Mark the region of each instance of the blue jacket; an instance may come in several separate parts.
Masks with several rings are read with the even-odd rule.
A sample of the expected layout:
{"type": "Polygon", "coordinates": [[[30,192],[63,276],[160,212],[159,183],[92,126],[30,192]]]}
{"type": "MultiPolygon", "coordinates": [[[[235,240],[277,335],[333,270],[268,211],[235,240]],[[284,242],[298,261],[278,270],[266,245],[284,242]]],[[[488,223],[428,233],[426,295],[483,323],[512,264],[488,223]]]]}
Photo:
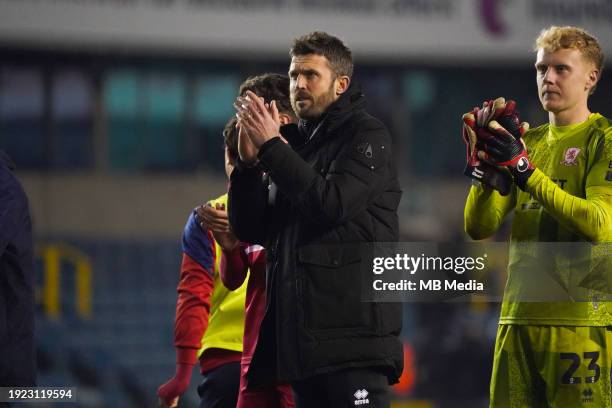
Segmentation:
{"type": "Polygon", "coordinates": [[[20,183],[13,174],[14,164],[4,152],[0,151],[0,386],[34,386],[36,381],[36,369],[34,327],[34,286],[32,230],[27,197],[20,183]]]}

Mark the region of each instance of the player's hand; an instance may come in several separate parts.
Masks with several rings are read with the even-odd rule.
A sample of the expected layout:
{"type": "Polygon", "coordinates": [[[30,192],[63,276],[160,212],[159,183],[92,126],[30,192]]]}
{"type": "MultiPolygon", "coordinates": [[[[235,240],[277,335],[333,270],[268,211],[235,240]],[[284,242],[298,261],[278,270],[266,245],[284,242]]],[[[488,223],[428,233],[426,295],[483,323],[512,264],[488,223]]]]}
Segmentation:
{"type": "Polygon", "coordinates": [[[528,129],[529,125],[525,122],[520,124],[518,128],[519,138],[504,127],[496,120],[491,120],[486,129],[481,129],[477,130],[477,136],[482,143],[483,149],[478,152],[478,157],[483,160],[493,165],[507,167],[512,175],[516,184],[524,191],[527,180],[531,175],[535,168],[529,159],[526,147],[524,142],[520,136],[528,129]]]}
{"type": "Polygon", "coordinates": [[[233,250],[238,245],[239,241],[230,229],[228,215],[224,205],[220,203],[217,203],[214,209],[210,204],[207,204],[200,206],[196,209],[196,219],[202,228],[210,230],[218,244],[226,251],[233,250]]]}
{"type": "Polygon", "coordinates": [[[193,365],[189,364],[176,364],[176,371],[174,376],[168,381],[159,387],[157,393],[161,407],[177,407],[178,405],[179,397],[188,389],[193,365]]]}
{"type": "Polygon", "coordinates": [[[224,205],[219,203],[217,203],[214,209],[208,202],[196,208],[196,220],[203,229],[207,229],[216,232],[229,232],[230,230],[228,215],[224,205]]]}
{"type": "Polygon", "coordinates": [[[498,191],[502,195],[507,195],[511,192],[512,178],[507,170],[489,164],[479,159],[477,146],[478,141],[475,129],[476,125],[476,114],[479,112],[477,107],[475,110],[464,114],[462,118],[463,122],[463,128],[462,135],[466,148],[466,165],[464,170],[464,174],[469,177],[479,181],[486,187],[491,187],[498,191]]]}
{"type": "Polygon", "coordinates": [[[240,160],[248,166],[253,165],[257,162],[257,156],[259,149],[255,147],[250,137],[247,133],[247,129],[239,123],[237,124],[238,130],[238,151],[240,160]]]}
{"type": "MultiPolygon", "coordinates": [[[[521,137],[528,130],[529,126],[525,121],[521,124],[515,101],[501,98],[485,101],[481,108],[476,108],[463,116],[464,126],[464,139],[468,148],[468,164],[465,172],[471,171],[475,174],[467,174],[475,178],[487,175],[484,170],[487,164],[498,168],[506,167],[519,187],[523,189],[527,179],[534,170],[530,163],[524,171],[525,160],[529,163],[525,147],[521,137]],[[525,158],[518,157],[519,151],[524,151],[525,158]],[[501,146],[508,143],[514,147],[506,146],[501,146]]],[[[506,184],[508,180],[504,179],[502,184],[506,184]]]]}
{"type": "Polygon", "coordinates": [[[502,97],[495,98],[497,99],[484,101],[481,108],[474,108],[473,112],[475,116],[475,126],[482,128],[485,128],[491,120],[497,119],[504,114],[511,114],[516,112],[516,103],[511,100],[507,101],[502,97]]]}
{"type": "Polygon", "coordinates": [[[524,189],[527,179],[533,172],[534,166],[530,163],[522,136],[529,128],[528,123],[520,121],[515,101],[511,100],[507,101],[501,97],[494,100],[484,102],[482,109],[474,109],[475,123],[474,129],[477,137],[478,158],[492,165],[506,167],[512,175],[515,182],[520,188],[524,189]]]}
{"type": "Polygon", "coordinates": [[[244,126],[250,139],[254,146],[258,149],[266,142],[271,139],[280,135],[280,127],[281,123],[278,110],[275,101],[271,101],[269,105],[265,103],[263,98],[248,90],[244,98],[239,97],[234,105],[237,110],[237,115],[240,126],[244,126]]]}

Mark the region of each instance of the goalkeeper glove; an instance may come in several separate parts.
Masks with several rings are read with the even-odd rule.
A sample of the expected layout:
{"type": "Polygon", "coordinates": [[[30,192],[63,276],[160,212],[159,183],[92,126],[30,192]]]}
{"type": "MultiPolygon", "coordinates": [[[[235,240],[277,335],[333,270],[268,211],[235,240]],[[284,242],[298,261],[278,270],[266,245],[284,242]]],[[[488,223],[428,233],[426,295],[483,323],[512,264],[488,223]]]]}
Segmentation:
{"type": "MultiPolygon", "coordinates": [[[[463,139],[466,145],[466,166],[464,170],[465,175],[495,189],[505,196],[511,192],[512,177],[505,169],[499,168],[479,159],[478,154],[479,143],[476,133],[476,127],[485,125],[491,120],[502,114],[506,108],[506,103],[503,98],[499,98],[494,101],[484,101],[482,109],[476,107],[470,112],[463,115],[463,139]]],[[[507,109],[514,109],[513,102],[507,109]]]]}
{"type": "Polygon", "coordinates": [[[463,116],[464,125],[463,126],[463,139],[466,145],[466,165],[464,170],[464,174],[469,177],[479,181],[484,184],[495,189],[502,195],[507,195],[511,192],[512,179],[511,175],[507,172],[479,159],[477,145],[478,140],[475,130],[474,132],[475,117],[472,113],[468,113],[463,116]]]}
{"type": "Polygon", "coordinates": [[[529,159],[526,147],[521,137],[529,127],[527,122],[518,123],[518,115],[513,114],[511,115],[500,115],[499,120],[492,120],[488,123],[487,128],[477,128],[476,132],[479,140],[482,144],[482,150],[478,152],[478,158],[495,166],[504,166],[508,168],[517,186],[524,191],[528,179],[534,171],[535,168],[529,159]]]}
{"type": "Polygon", "coordinates": [[[483,102],[482,108],[474,108],[473,114],[474,113],[476,120],[476,126],[481,127],[486,127],[491,120],[496,119],[502,115],[508,115],[515,112],[515,102],[510,99],[507,103],[503,97],[500,97],[494,100],[490,100],[483,102]]]}

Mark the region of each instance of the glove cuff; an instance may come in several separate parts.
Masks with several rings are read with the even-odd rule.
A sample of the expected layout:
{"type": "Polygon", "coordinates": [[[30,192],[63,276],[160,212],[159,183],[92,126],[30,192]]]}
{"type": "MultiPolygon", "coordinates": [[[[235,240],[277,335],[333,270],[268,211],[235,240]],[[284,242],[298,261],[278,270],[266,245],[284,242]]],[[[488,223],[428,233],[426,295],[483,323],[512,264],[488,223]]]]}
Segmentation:
{"type": "Polygon", "coordinates": [[[529,159],[527,152],[524,151],[523,153],[513,159],[509,162],[500,163],[499,165],[503,165],[507,167],[510,171],[514,180],[517,185],[521,190],[525,191],[526,185],[529,178],[534,172],[535,168],[529,159]]]}
{"type": "Polygon", "coordinates": [[[495,167],[485,162],[480,162],[479,166],[474,166],[466,165],[464,172],[465,175],[479,182],[488,187],[491,187],[499,192],[502,196],[506,196],[511,192],[512,184],[512,177],[506,170],[495,167]]]}
{"type": "Polygon", "coordinates": [[[535,170],[532,164],[524,170],[522,172],[517,165],[517,167],[509,167],[511,173],[513,177],[515,183],[521,190],[526,191],[526,187],[528,179],[529,179],[535,170]]]}

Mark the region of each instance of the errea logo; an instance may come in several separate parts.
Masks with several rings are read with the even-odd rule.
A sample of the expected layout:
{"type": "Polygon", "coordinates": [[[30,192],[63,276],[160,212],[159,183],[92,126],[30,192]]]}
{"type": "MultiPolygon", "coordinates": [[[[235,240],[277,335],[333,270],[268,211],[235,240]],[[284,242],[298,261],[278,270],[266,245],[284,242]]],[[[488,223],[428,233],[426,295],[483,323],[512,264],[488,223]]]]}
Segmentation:
{"type": "Polygon", "coordinates": [[[353,402],[355,406],[359,406],[369,404],[369,399],[368,401],[367,397],[369,394],[367,390],[365,389],[360,389],[362,390],[358,390],[354,393],[354,397],[357,399],[353,402]]]}
{"type": "Polygon", "coordinates": [[[582,391],[582,393],[583,399],[582,397],[582,402],[585,403],[590,403],[594,401],[593,396],[594,392],[589,388],[588,388],[582,391]]]}

